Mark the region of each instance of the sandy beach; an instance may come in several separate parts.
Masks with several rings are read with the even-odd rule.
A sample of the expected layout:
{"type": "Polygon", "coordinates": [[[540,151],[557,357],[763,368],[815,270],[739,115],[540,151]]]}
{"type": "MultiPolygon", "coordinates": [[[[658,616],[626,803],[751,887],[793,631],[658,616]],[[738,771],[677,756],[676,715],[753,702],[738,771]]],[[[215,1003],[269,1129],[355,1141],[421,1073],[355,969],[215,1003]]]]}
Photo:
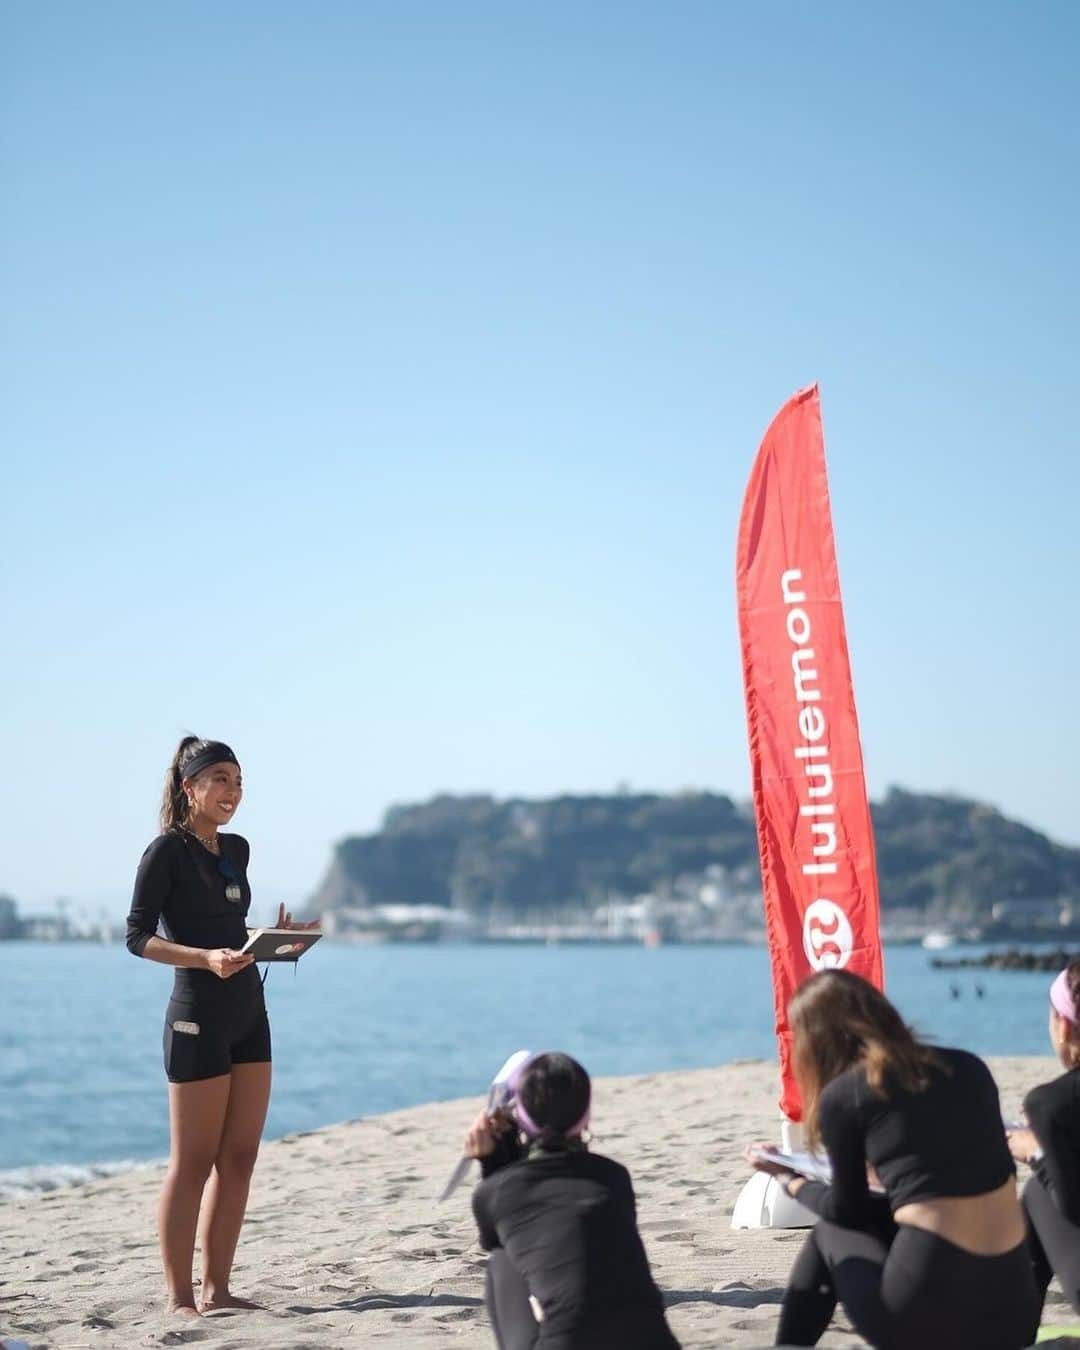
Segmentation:
{"type": "MultiPolygon", "coordinates": [[[[189,1324],[164,1319],[154,1222],[161,1167],[146,1168],[101,1182],[0,1205],[4,1257],[0,1277],[0,1334],[25,1338],[37,1350],[199,1344],[218,1350],[323,1350],[376,1343],[404,1347],[493,1347],[482,1300],[484,1258],[476,1243],[467,1183],[443,1206],[435,1201],[454,1165],[465,1127],[480,1103],[479,1099],[424,1106],[266,1143],[260,1158],[235,1272],[234,1289],[265,1304],[264,1312],[220,1313],[189,1324]]],[[[667,1298],[672,1327],[686,1348],[771,1345],[784,1278],[803,1235],[797,1231],[734,1232],[730,1227],[731,1207],[748,1173],[738,1154],[745,1141],[776,1135],[776,1066],[756,1060],[705,1070],[601,1080],[595,1085],[594,1148],[626,1163],[634,1176],[642,1231],[655,1275],[667,1298]]],[[[991,1059],[1006,1115],[1015,1115],[1025,1090],[1056,1073],[1049,1058],[991,1059]]],[[[1054,1285],[1044,1321],[1075,1321],[1054,1285]]],[[[860,1341],[841,1323],[821,1344],[852,1350],[860,1341]]]]}

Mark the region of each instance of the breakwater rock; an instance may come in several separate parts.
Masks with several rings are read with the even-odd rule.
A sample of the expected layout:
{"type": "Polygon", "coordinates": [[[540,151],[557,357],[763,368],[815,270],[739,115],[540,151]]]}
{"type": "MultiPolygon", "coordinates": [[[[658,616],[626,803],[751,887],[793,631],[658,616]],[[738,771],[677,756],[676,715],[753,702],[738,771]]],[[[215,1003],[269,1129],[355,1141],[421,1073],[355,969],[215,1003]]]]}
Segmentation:
{"type": "Polygon", "coordinates": [[[1077,950],[1034,951],[1015,949],[1009,949],[979,956],[965,957],[936,957],[931,959],[930,966],[939,969],[973,968],[1057,973],[1080,955],[1077,950]]]}

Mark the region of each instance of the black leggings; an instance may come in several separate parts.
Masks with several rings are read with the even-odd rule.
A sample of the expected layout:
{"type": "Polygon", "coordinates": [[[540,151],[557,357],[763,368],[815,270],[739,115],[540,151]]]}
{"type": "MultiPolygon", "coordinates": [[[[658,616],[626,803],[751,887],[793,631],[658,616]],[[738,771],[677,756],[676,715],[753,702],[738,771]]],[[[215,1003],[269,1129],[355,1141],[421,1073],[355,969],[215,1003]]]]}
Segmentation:
{"type": "Polygon", "coordinates": [[[1032,1176],[1025,1187],[1022,1199],[1028,1222],[1030,1247],[1040,1299],[1044,1299],[1051,1279],[1056,1275],[1075,1312],[1080,1313],[1080,1227],[1073,1224],[1061,1213],[1043,1182],[1036,1176],[1032,1176]]]}
{"type": "Polygon", "coordinates": [[[906,1225],[884,1227],[877,1233],[855,1231],[820,1219],[809,1235],[795,1263],[783,1301],[776,1345],[815,1346],[828,1326],[839,1299],[858,1334],[879,1350],[954,1350],[958,1347],[977,1347],[981,1350],[1019,1350],[1032,1344],[1039,1322],[1041,1306],[1026,1242],[999,1256],[977,1256],[931,1233],[906,1225]]]}
{"type": "Polygon", "coordinates": [[[486,1270],[485,1300],[499,1350],[532,1350],[539,1336],[540,1326],[533,1314],[529,1300],[529,1292],[525,1281],[501,1248],[497,1248],[489,1253],[486,1270]]]}
{"type": "Polygon", "coordinates": [[[499,1350],[595,1350],[679,1350],[679,1344],[665,1322],[659,1302],[614,1301],[593,1311],[588,1321],[578,1323],[574,1330],[551,1331],[550,1324],[537,1322],[530,1303],[528,1286],[503,1249],[497,1248],[489,1253],[486,1271],[485,1301],[499,1350]]]}

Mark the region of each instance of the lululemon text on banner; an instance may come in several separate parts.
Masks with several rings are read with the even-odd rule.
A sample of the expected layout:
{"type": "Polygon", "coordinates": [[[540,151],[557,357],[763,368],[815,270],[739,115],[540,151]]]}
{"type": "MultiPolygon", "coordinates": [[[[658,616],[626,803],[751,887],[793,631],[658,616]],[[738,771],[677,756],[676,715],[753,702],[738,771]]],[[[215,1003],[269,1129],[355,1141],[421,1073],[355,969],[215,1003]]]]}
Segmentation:
{"type": "MultiPolygon", "coordinates": [[[[837,838],[835,821],[819,817],[834,817],[836,808],[832,797],[834,781],[826,738],[827,724],[824,712],[817,706],[801,707],[798,714],[798,729],[803,740],[812,744],[795,746],[795,758],[806,761],[803,774],[809,779],[821,779],[816,785],[812,782],[807,784],[808,802],[800,807],[800,817],[812,818],[809,823],[813,857],[826,859],[836,853],[837,838]]],[[[805,610],[793,607],[806,601],[806,593],[794,590],[794,585],[802,580],[802,569],[792,567],[781,576],[781,589],[787,609],[786,628],[788,636],[795,647],[791,657],[796,701],[800,704],[816,704],[821,698],[817,670],[809,664],[814,661],[814,650],[810,647],[811,621],[805,610]]],[[[835,875],[838,869],[835,861],[803,861],[801,867],[804,875],[835,875]]]]}

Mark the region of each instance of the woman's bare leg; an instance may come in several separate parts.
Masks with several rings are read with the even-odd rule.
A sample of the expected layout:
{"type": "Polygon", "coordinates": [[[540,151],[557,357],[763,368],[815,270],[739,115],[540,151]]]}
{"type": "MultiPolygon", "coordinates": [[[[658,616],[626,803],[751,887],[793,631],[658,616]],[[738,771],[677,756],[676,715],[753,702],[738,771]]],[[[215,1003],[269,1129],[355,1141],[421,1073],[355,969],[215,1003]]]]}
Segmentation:
{"type": "Polygon", "coordinates": [[[270,1095],[271,1063],[266,1062],[233,1065],[228,1104],[212,1175],[207,1188],[200,1225],[203,1271],[201,1305],[204,1311],[213,1308],[258,1306],[230,1294],[229,1281],[236,1248],[246,1208],[250,1183],[257,1156],[270,1095]]]}
{"type": "Polygon", "coordinates": [[[159,1238],[167,1291],[167,1309],[195,1316],[197,1312],[192,1283],[193,1254],[198,1216],[203,1189],[219,1149],[229,1097],[230,1077],[226,1075],[190,1083],[169,1083],[171,1149],[168,1168],[159,1203],[158,1218],[159,1238]]]}

